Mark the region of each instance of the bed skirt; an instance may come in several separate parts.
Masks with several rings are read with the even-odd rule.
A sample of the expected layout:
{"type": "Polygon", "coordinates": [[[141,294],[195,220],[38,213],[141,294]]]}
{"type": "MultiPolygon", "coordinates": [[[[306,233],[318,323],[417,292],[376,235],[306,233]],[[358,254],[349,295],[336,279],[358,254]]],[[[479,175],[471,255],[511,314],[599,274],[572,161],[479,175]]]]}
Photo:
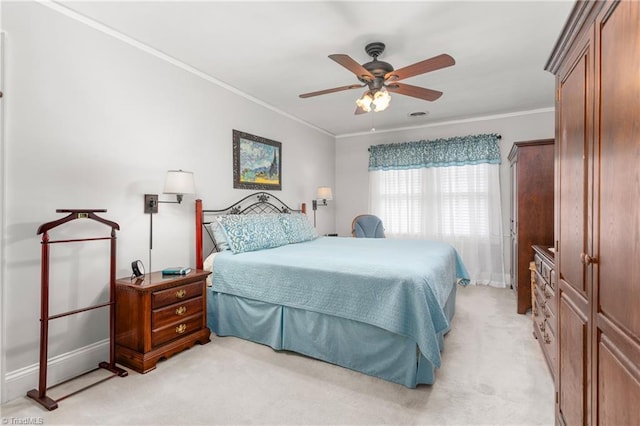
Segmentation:
{"type": "MultiPolygon", "coordinates": [[[[207,321],[209,329],[219,336],[233,336],[270,346],[274,349],[291,351],[357,371],[372,376],[413,388],[420,384],[433,384],[435,380],[435,367],[419,352],[416,342],[407,337],[393,333],[373,325],[328,315],[268,303],[216,292],[209,286],[207,292],[207,321]]],[[[456,285],[454,286],[444,308],[446,315],[450,323],[455,311],[456,285]]],[[[443,349],[446,330],[438,335],[439,349],[443,349]]]]}

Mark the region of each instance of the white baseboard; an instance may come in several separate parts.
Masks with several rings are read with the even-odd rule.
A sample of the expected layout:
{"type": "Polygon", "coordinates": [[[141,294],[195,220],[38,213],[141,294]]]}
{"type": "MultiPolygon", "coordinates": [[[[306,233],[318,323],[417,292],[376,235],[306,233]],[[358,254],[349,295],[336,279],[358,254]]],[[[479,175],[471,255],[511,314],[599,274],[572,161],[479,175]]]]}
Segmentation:
{"type": "MultiPolygon", "coordinates": [[[[48,360],[47,373],[47,388],[86,372],[90,371],[96,368],[100,362],[109,360],[109,338],[89,345],[64,354],[59,355],[48,360]]],[[[7,373],[5,377],[5,385],[6,393],[3,393],[1,403],[4,403],[15,398],[25,396],[28,391],[38,387],[39,377],[39,364],[37,363],[7,373]]]]}

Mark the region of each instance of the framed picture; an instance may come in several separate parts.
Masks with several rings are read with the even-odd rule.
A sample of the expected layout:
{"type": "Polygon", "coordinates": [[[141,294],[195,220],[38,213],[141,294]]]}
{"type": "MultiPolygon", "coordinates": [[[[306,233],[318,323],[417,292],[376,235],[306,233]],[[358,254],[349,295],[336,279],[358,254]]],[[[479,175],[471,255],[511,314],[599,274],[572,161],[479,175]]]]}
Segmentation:
{"type": "Polygon", "coordinates": [[[281,190],[281,143],[233,129],[233,172],[234,188],[247,189],[272,190],[281,190]]]}

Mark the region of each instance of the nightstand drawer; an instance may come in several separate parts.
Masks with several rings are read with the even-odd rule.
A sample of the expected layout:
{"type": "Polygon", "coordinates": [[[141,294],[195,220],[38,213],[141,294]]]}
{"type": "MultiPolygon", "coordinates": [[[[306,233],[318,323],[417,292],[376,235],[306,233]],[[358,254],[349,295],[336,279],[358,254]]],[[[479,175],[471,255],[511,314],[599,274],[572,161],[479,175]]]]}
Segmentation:
{"type": "Polygon", "coordinates": [[[155,309],[195,297],[202,296],[203,287],[201,282],[197,282],[159,291],[152,292],[152,309],[155,309]]]}
{"type": "Polygon", "coordinates": [[[195,314],[201,312],[203,308],[203,297],[198,297],[161,308],[152,311],[152,329],[157,329],[195,314]]]}
{"type": "Polygon", "coordinates": [[[195,331],[198,331],[202,329],[203,318],[202,313],[199,313],[180,320],[164,327],[152,330],[151,335],[152,347],[156,347],[172,340],[179,338],[195,331]]]}

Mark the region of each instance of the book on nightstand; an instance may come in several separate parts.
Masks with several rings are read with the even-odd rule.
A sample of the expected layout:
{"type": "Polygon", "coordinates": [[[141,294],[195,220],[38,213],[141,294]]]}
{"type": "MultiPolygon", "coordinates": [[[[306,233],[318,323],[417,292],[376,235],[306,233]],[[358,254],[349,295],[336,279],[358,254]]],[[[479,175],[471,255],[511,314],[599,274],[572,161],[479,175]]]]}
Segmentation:
{"type": "Polygon", "coordinates": [[[162,270],[162,275],[185,275],[191,272],[191,268],[187,267],[170,267],[162,270]]]}

